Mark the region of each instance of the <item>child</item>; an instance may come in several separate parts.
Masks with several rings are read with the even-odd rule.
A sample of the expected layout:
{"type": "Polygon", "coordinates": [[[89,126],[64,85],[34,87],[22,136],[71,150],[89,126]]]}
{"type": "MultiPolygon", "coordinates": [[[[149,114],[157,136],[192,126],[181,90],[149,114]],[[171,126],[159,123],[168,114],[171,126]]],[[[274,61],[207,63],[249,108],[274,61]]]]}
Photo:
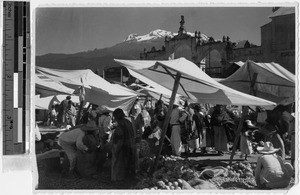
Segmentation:
{"type": "Polygon", "coordinates": [[[247,160],[247,157],[250,156],[251,153],[253,153],[252,146],[251,138],[252,134],[252,130],[257,128],[251,123],[251,121],[250,120],[246,120],[244,126],[244,127],[241,133],[240,146],[241,153],[240,158],[243,158],[243,155],[245,155],[245,160],[247,160]]]}

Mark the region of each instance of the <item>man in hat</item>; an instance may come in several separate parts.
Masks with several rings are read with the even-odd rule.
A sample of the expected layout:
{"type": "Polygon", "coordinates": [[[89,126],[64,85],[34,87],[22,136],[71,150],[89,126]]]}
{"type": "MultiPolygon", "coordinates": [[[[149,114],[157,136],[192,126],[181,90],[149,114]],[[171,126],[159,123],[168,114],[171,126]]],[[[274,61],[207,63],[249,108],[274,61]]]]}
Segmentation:
{"type": "MultiPolygon", "coordinates": [[[[77,154],[76,155],[77,150],[79,150],[83,152],[91,152],[91,150],[84,144],[83,143],[83,139],[86,133],[85,132],[89,130],[89,131],[93,130],[98,130],[98,128],[94,120],[89,120],[87,124],[69,131],[65,132],[59,136],[58,141],[58,143],[62,148],[65,152],[68,158],[70,164],[69,171],[70,177],[75,176],[75,172],[74,171],[76,166],[76,162],[77,154]]],[[[90,116],[93,117],[95,116],[90,116]]]]}
{"type": "Polygon", "coordinates": [[[255,172],[255,176],[256,182],[258,187],[264,189],[269,189],[284,188],[288,186],[290,182],[291,178],[294,174],[294,170],[293,166],[289,163],[283,161],[281,157],[275,154],[279,151],[279,148],[274,148],[272,143],[270,142],[265,142],[264,144],[264,148],[258,151],[258,152],[263,155],[259,157],[257,161],[257,166],[255,172]]]}
{"type": "Polygon", "coordinates": [[[98,124],[100,128],[99,134],[101,143],[101,145],[104,145],[109,142],[111,138],[112,132],[111,130],[113,129],[112,116],[111,118],[110,111],[106,108],[108,107],[101,105],[103,106],[98,107],[98,109],[97,109],[100,116],[98,120],[98,124]]]}
{"type": "Polygon", "coordinates": [[[183,147],[181,136],[181,124],[185,121],[189,114],[182,109],[181,110],[182,103],[178,99],[174,101],[173,108],[173,109],[171,113],[170,120],[171,134],[171,138],[170,136],[172,151],[173,155],[179,156],[181,155],[181,151],[183,147]]]}
{"type": "Polygon", "coordinates": [[[204,138],[204,115],[201,111],[202,108],[201,108],[200,104],[195,104],[194,109],[195,112],[194,117],[193,115],[195,121],[198,133],[199,140],[199,144],[202,145],[201,149],[201,153],[207,153],[206,148],[206,143],[203,143],[203,141],[207,139],[204,138]]]}
{"type": "Polygon", "coordinates": [[[66,116],[69,120],[69,125],[70,123],[73,128],[75,126],[75,122],[76,110],[74,106],[73,107],[73,102],[70,100],[69,99],[68,105],[66,109],[66,116]]]}
{"type": "Polygon", "coordinates": [[[87,178],[98,179],[97,171],[99,170],[99,165],[98,156],[102,153],[104,153],[100,150],[97,150],[100,148],[100,144],[98,132],[99,128],[97,126],[95,121],[96,117],[91,117],[88,122],[87,125],[82,126],[81,130],[85,131],[85,135],[82,140],[83,140],[83,144],[88,147],[88,152],[83,151],[81,150],[77,150],[77,157],[76,166],[77,170],[80,175],[81,176],[87,178]]]}
{"type": "Polygon", "coordinates": [[[60,107],[60,112],[59,110],[61,117],[61,121],[62,125],[66,126],[67,125],[66,122],[67,121],[66,118],[66,111],[68,106],[68,102],[71,100],[71,96],[67,96],[66,99],[61,102],[60,107]]]}

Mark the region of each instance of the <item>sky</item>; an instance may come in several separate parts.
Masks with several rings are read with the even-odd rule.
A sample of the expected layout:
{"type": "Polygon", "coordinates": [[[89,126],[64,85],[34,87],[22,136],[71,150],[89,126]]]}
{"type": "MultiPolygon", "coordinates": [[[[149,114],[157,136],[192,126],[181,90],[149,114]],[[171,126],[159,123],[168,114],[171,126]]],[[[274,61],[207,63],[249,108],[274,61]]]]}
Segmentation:
{"type": "Polygon", "coordinates": [[[268,17],[272,12],[272,7],[95,7],[45,7],[36,9],[36,25],[35,29],[36,45],[36,55],[41,55],[49,53],[62,53],[69,54],[83,51],[106,48],[121,42],[131,33],[135,33],[139,35],[143,35],[157,29],[161,29],[173,32],[178,32],[179,24],[182,14],[185,18],[185,27],[188,32],[192,32],[199,31],[205,35],[214,37],[214,39],[222,39],[223,35],[229,36],[231,41],[247,40],[257,45],[261,45],[261,40],[260,27],[272,21],[268,17]]]}

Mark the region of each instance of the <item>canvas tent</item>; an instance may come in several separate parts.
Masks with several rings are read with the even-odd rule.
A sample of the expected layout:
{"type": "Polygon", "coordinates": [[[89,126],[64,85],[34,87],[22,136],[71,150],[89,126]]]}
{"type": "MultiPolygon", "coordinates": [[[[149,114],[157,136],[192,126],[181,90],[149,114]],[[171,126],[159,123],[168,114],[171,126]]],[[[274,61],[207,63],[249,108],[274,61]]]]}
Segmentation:
{"type": "Polygon", "coordinates": [[[50,79],[56,82],[62,83],[65,86],[72,89],[78,91],[79,87],[84,87],[85,91],[85,101],[93,103],[99,105],[105,105],[108,109],[113,110],[117,108],[122,108],[125,112],[129,111],[136,98],[139,94],[138,93],[121,86],[117,86],[110,83],[105,80],[88,69],[82,70],[65,70],[44,68],[40,67],[36,67],[37,72],[50,79]]]}
{"type": "Polygon", "coordinates": [[[200,103],[220,104],[225,105],[246,105],[269,106],[275,106],[276,104],[272,102],[243,93],[230,88],[219,83],[210,77],[206,74],[199,68],[193,63],[183,58],[172,60],[167,61],[141,60],[124,60],[114,59],[119,63],[127,68],[130,72],[132,71],[142,75],[153,81],[160,84],[170,90],[173,90],[173,86],[176,73],[181,73],[180,84],[177,93],[182,94],[191,99],[200,103]]]}
{"type": "MultiPolygon", "coordinates": [[[[137,90],[141,93],[145,94],[146,96],[150,96],[155,99],[158,100],[160,99],[164,101],[162,102],[169,104],[170,99],[172,92],[171,90],[164,88],[155,88],[148,86],[143,86],[138,84],[134,84],[141,89],[137,90]]],[[[179,100],[181,96],[178,94],[177,93],[176,98],[179,100]]]]}
{"type": "MultiPolygon", "coordinates": [[[[159,147],[152,170],[155,171],[157,167],[160,154],[162,150],[163,142],[166,133],[174,102],[176,93],[185,93],[188,98],[196,100],[200,103],[206,103],[219,104],[250,105],[271,106],[275,106],[276,104],[272,102],[245,94],[224,86],[208,76],[199,68],[193,63],[183,58],[166,61],[156,61],[126,60],[115,60],[127,68],[136,72],[152,80],[173,91],[171,96],[167,114],[163,126],[159,147]]],[[[244,114],[239,124],[238,132],[240,132],[244,114]]]]}
{"type": "Polygon", "coordinates": [[[65,94],[73,94],[74,90],[63,85],[62,83],[58,82],[55,81],[49,78],[42,75],[43,74],[36,73],[35,78],[35,86],[36,94],[38,94],[41,96],[39,97],[44,97],[56,95],[65,94]]]}
{"type": "Polygon", "coordinates": [[[278,104],[287,104],[291,103],[295,101],[295,75],[291,73],[280,65],[276,63],[258,63],[248,60],[233,74],[227,78],[219,82],[229,87],[248,94],[252,93],[256,96],[261,98],[275,102],[278,104]],[[252,80],[253,84],[251,85],[252,80]]]}
{"type": "MultiPolygon", "coordinates": [[[[172,93],[172,90],[169,89],[159,84],[136,72],[129,69],[128,68],[129,74],[143,82],[149,86],[146,86],[146,87],[139,85],[135,84],[139,87],[142,88],[139,92],[144,93],[147,95],[149,95],[156,99],[160,99],[161,98],[164,102],[168,103],[172,93]]],[[[180,96],[184,96],[186,94],[178,94],[177,92],[176,97],[176,98],[180,98],[180,96]]]]}
{"type": "Polygon", "coordinates": [[[236,62],[234,62],[232,63],[240,67],[244,65],[243,64],[246,62],[240,61],[236,62]]]}

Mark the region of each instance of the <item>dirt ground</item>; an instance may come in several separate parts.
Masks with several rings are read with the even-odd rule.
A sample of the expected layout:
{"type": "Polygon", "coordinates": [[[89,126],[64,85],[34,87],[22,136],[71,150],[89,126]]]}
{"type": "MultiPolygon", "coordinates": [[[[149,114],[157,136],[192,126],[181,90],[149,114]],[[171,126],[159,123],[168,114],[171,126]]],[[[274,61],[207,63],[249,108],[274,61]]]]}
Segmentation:
{"type": "MultiPolygon", "coordinates": [[[[125,189],[134,189],[139,180],[127,179],[121,182],[110,182],[110,170],[109,163],[105,164],[101,172],[98,173],[99,177],[98,179],[94,179],[80,178],[79,177],[73,178],[66,177],[61,174],[61,167],[57,166],[55,167],[53,163],[51,164],[48,159],[38,160],[39,183],[38,190],[49,190],[53,189],[58,190],[71,189],[79,189],[83,190],[90,189],[120,190],[125,189]]],[[[214,167],[215,166],[225,166],[225,167],[229,164],[230,154],[226,153],[222,156],[218,156],[214,154],[208,154],[204,156],[199,153],[195,154],[191,154],[185,158],[187,158],[194,161],[214,167]]],[[[245,161],[239,157],[240,155],[238,152],[234,157],[233,162],[256,162],[259,155],[258,154],[252,155],[245,161]]],[[[289,158],[288,156],[287,161],[290,162],[289,158]]]]}

